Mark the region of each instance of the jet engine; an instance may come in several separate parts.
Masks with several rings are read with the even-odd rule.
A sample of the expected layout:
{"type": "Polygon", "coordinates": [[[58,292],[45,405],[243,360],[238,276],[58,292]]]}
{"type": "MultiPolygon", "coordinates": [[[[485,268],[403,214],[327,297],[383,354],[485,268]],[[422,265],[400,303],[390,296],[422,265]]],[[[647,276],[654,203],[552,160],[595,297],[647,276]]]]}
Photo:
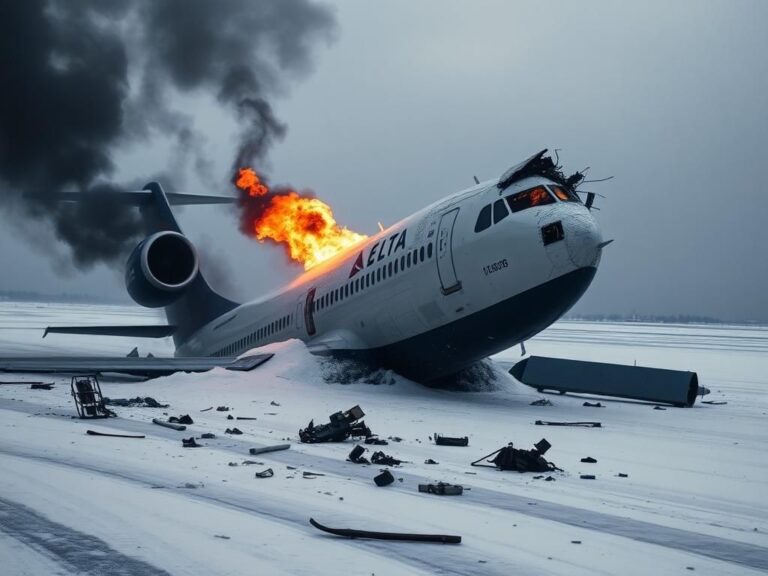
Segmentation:
{"type": "Polygon", "coordinates": [[[154,308],[167,306],[182,296],[185,291],[198,275],[199,267],[198,254],[192,243],[182,234],[170,231],[165,231],[151,235],[138,244],[128,259],[125,278],[128,292],[135,302],[144,307],[154,308]]]}

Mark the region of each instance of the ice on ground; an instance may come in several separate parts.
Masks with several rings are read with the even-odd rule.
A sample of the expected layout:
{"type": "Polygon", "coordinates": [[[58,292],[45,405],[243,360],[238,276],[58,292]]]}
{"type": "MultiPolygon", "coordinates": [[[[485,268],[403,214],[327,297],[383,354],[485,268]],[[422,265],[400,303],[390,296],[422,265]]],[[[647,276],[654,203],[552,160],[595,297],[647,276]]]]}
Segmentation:
{"type": "MultiPolygon", "coordinates": [[[[67,379],[58,377],[53,391],[34,391],[22,386],[0,386],[0,497],[66,529],[52,539],[80,533],[100,539],[118,553],[172,574],[337,574],[340,568],[350,574],[640,574],[655,573],[746,574],[768,570],[768,463],[765,459],[768,405],[768,330],[762,328],[681,326],[561,322],[526,344],[529,353],[695,370],[713,398],[729,404],[657,411],[648,404],[600,399],[606,408],[582,407],[585,397],[548,395],[554,406],[530,406],[541,395],[495,370],[501,384],[488,391],[459,392],[426,388],[390,372],[385,385],[371,386],[361,376],[344,385],[333,381],[327,366],[295,340],[268,346],[276,358],[249,374],[216,370],[203,374],[178,374],[144,383],[102,380],[103,393],[111,398],[149,396],[171,405],[168,409],[118,408],[119,419],[75,421],[67,379]],[[382,437],[401,437],[382,449],[407,463],[391,470],[399,481],[383,489],[371,482],[379,468],[345,462],[355,443],[301,445],[296,433],[313,418],[317,424],[357,403],[364,409],[367,426],[382,437]],[[565,470],[551,483],[527,474],[469,467],[470,462],[510,442],[527,449],[544,436],[553,446],[546,457],[565,470]],[[459,547],[337,539],[312,529],[308,518],[336,527],[458,534],[465,540],[459,547]],[[418,482],[443,481],[470,487],[461,498],[418,494],[418,482]],[[151,425],[151,418],[190,414],[195,422],[183,433],[151,425]],[[532,424],[537,420],[601,420],[601,429],[546,428],[532,424]],[[435,433],[471,438],[467,448],[436,446],[429,438],[435,433]],[[145,434],[144,440],[86,436],[86,429],[145,434]],[[291,450],[250,456],[248,447],[291,442],[291,450]],[[182,449],[181,438],[216,433],[202,448],[182,449]],[[260,480],[253,475],[270,466],[275,477],[260,480]],[[223,434],[234,425],[244,432],[240,437],[223,434]],[[304,479],[302,471],[320,472],[325,476],[304,479]],[[595,457],[597,464],[581,463],[584,456],[595,457]],[[595,474],[596,480],[580,480],[580,474],[595,474]],[[253,418],[257,420],[228,420],[227,415],[253,418]]],[[[14,573],[75,573],[52,551],[14,537],[0,512],[0,561],[14,573]]],[[[0,347],[35,351],[36,342],[27,331],[6,329],[17,309],[0,306],[0,347]]],[[[115,344],[103,338],[49,338],[46,345],[113,354],[115,344]]],[[[84,313],[95,319],[99,312],[58,305],[39,312],[44,323],[80,323],[84,313]]],[[[133,308],[99,307],[117,324],[130,314],[140,324],[133,308]]],[[[497,356],[499,363],[517,361],[518,349],[497,356]]],[[[135,342],[124,342],[125,354],[135,342]]]]}

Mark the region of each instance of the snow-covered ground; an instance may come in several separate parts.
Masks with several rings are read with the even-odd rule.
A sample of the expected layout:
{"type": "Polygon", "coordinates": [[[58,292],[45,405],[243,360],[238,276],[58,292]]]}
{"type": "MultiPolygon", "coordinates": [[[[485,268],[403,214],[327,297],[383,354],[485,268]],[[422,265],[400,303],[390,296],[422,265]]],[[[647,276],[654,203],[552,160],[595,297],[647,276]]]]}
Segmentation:
{"type": "MultiPolygon", "coordinates": [[[[395,376],[391,385],[329,383],[322,375],[329,369],[294,340],[270,347],[276,358],[251,373],[214,372],[198,375],[180,374],[148,382],[102,379],[103,392],[110,397],[150,396],[171,405],[168,409],[118,408],[119,419],[76,421],[67,378],[57,378],[54,390],[40,391],[17,385],[0,385],[0,574],[377,574],[682,574],[747,574],[768,572],[768,328],[560,322],[527,344],[528,353],[698,371],[701,383],[713,390],[708,399],[726,401],[727,405],[658,410],[647,404],[600,399],[606,408],[583,407],[584,397],[548,396],[554,406],[530,406],[539,394],[503,375],[495,391],[453,392],[429,389],[395,376]],[[371,480],[380,469],[344,461],[355,443],[299,445],[297,429],[357,404],[366,411],[365,421],[378,435],[403,438],[379,449],[408,462],[392,470],[398,482],[378,489],[371,480]],[[527,449],[544,436],[553,446],[546,457],[565,470],[551,483],[527,474],[470,467],[468,463],[510,442],[527,449]],[[459,546],[341,539],[319,532],[307,524],[310,516],[329,526],[462,535],[459,546]],[[470,487],[460,498],[418,494],[418,483],[440,480],[470,487]],[[183,433],[150,424],[164,415],[190,414],[195,422],[183,433]],[[599,429],[535,427],[536,420],[601,420],[599,429]],[[470,437],[469,447],[439,447],[429,441],[433,433],[470,437]],[[145,440],[86,436],[86,429],[146,434],[145,440]],[[248,448],[290,441],[291,450],[249,457],[248,448]],[[200,449],[182,448],[181,438],[208,432],[217,434],[200,449]],[[270,466],[275,477],[259,479],[253,475],[270,466]],[[234,425],[245,433],[239,437],[223,434],[234,425]],[[598,459],[596,465],[579,462],[586,455],[598,459]],[[580,474],[595,474],[596,480],[580,480],[580,474]],[[227,420],[228,414],[257,420],[227,420]],[[303,471],[325,474],[309,480],[303,471]],[[224,405],[232,411],[201,410],[224,405]]],[[[0,355],[75,353],[126,354],[136,343],[130,340],[52,335],[41,341],[39,327],[52,324],[153,322],[152,313],[124,307],[0,303],[0,355]]],[[[169,341],[140,344],[141,353],[170,353],[169,341]]],[[[1,375],[0,380],[53,380],[49,377],[1,375]]],[[[498,356],[500,362],[517,361],[519,349],[498,356]]]]}

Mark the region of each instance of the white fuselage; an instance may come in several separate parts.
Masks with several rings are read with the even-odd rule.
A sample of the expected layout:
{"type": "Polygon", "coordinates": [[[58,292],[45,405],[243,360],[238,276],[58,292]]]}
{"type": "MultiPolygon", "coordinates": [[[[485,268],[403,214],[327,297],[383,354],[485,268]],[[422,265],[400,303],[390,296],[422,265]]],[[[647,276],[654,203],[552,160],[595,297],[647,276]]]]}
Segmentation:
{"type": "Polygon", "coordinates": [[[601,234],[589,210],[578,201],[560,201],[549,187],[547,203],[511,212],[506,198],[541,185],[554,186],[553,182],[541,177],[528,177],[499,192],[496,181],[485,182],[448,197],[420,211],[312,269],[275,293],[241,306],[203,327],[177,350],[177,356],[233,356],[262,345],[291,338],[303,339],[313,352],[344,353],[372,358],[414,377],[428,380],[447,375],[480,359],[525,340],[554,322],[577,301],[592,279],[601,255],[601,234]],[[480,212],[496,202],[493,224],[482,230],[480,212]],[[549,237],[541,228],[551,224],[549,237]]]}

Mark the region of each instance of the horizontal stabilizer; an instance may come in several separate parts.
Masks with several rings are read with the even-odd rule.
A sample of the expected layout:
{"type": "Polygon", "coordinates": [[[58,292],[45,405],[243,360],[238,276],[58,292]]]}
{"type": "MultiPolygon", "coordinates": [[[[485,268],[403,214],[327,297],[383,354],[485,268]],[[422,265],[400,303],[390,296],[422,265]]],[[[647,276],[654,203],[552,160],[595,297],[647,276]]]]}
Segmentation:
{"type": "MultiPolygon", "coordinates": [[[[86,192],[64,192],[59,194],[58,199],[63,202],[80,202],[92,199],[103,199],[108,198],[112,201],[123,205],[140,207],[150,205],[153,197],[152,192],[148,190],[124,191],[90,193],[86,192]]],[[[236,197],[226,196],[200,195],[169,192],[165,194],[169,204],[173,206],[180,205],[232,204],[236,201],[236,197]]]]}
{"type": "Polygon", "coordinates": [[[46,327],[43,337],[44,339],[49,333],[90,335],[113,336],[143,338],[162,338],[172,336],[176,330],[176,326],[162,325],[150,325],[146,326],[68,326],[46,327]]]}

